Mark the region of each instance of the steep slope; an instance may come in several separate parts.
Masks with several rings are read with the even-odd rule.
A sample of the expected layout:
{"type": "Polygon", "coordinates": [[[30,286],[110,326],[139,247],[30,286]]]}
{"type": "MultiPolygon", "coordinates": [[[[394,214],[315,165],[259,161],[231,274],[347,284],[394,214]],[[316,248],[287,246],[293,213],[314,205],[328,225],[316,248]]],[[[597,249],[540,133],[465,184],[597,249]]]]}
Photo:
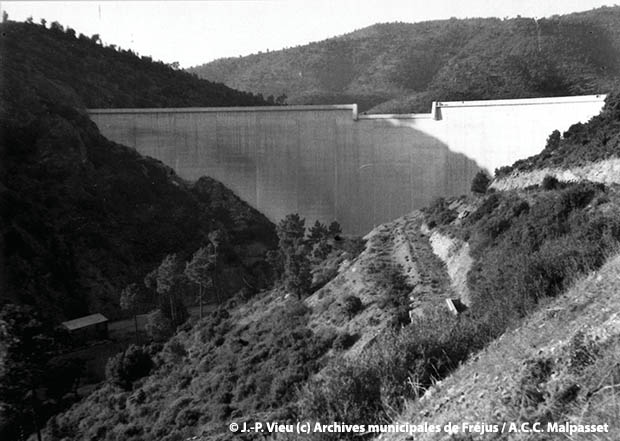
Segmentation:
{"type": "Polygon", "coordinates": [[[353,336],[357,339],[348,352],[349,356],[359,354],[383,332],[390,327],[411,321],[409,315],[419,313],[430,305],[436,305],[452,295],[445,266],[433,253],[427,236],[422,230],[424,216],[417,211],[375,228],[365,238],[367,247],[355,261],[347,261],[342,264],[338,275],[322,288],[307,298],[304,302],[311,307],[310,328],[318,330],[328,329],[353,336]],[[361,300],[362,309],[350,316],[346,313],[345,304],[348,296],[355,296],[361,300]]]}
{"type": "Polygon", "coordinates": [[[134,437],[179,440],[201,434],[203,439],[233,439],[238,436],[228,430],[229,421],[293,421],[301,416],[298,390],[314,375],[322,371],[331,361],[344,357],[355,358],[382,333],[409,321],[407,312],[411,303],[420,308],[436,303],[448,283],[444,267],[432,254],[427,238],[419,232],[422,220],[419,212],[379,227],[367,236],[365,247],[358,256],[339,248],[329,256],[337,269],[326,285],[301,302],[281,288],[265,291],[250,299],[238,297],[208,318],[180,330],[155,358],[156,370],[127,391],[107,382],[82,402],[50,422],[46,436],[50,439],[61,439],[66,436],[78,440],[100,437],[108,439],[134,437]],[[362,310],[347,315],[344,309],[346,299],[353,294],[363,301],[362,310]]]}
{"type": "MultiPolygon", "coordinates": [[[[554,133],[542,153],[499,171],[491,194],[479,199],[436,205],[428,211],[444,241],[465,244],[471,251],[473,265],[454,268],[464,274],[473,299],[472,313],[492,326],[488,329],[500,336],[479,352],[473,351],[467,362],[443,380],[426,389],[421,397],[410,400],[393,422],[414,425],[427,423],[439,426],[438,432],[416,432],[415,439],[473,439],[481,436],[500,440],[569,439],[616,440],[620,432],[618,399],[620,323],[620,257],[618,250],[620,235],[620,190],[616,165],[620,154],[617,138],[620,131],[617,93],[609,96],[602,113],[585,124],[577,124],[564,134],[554,133]],[[447,424],[458,426],[452,434],[446,430],[447,424]],[[515,321],[515,312],[525,318],[515,321]]],[[[387,434],[387,439],[410,439],[410,434],[387,434]]]]}
{"type": "MultiPolygon", "coordinates": [[[[357,258],[341,256],[338,272],[325,286],[301,302],[281,288],[262,293],[247,301],[240,297],[210,317],[180,331],[155,357],[156,371],[125,389],[106,382],[93,394],[47,424],[47,439],[115,439],[120,438],[181,440],[197,435],[200,440],[233,439],[240,435],[229,432],[227,424],[260,421],[339,421],[362,424],[385,422],[397,409],[405,409],[402,419],[414,422],[449,419],[440,412],[449,402],[433,385],[453,373],[467,391],[478,384],[474,372],[458,370],[459,364],[472,357],[477,369],[486,369],[495,376],[496,369],[479,365],[481,359],[513,334],[505,328],[520,326],[521,319],[533,310],[546,311],[551,297],[558,296],[552,312],[536,312],[529,332],[539,331],[540,317],[554,317],[566,327],[556,334],[552,325],[544,327],[556,335],[571,336],[574,370],[589,367],[590,338],[597,332],[571,333],[570,318],[586,311],[579,323],[589,322],[592,329],[615,322],[615,296],[590,297],[573,307],[560,292],[579,274],[601,265],[620,238],[618,190],[577,186],[553,193],[502,194],[499,205],[495,196],[465,199],[413,214],[381,226],[367,236],[365,249],[357,258]],[[456,318],[447,312],[444,299],[453,296],[449,271],[433,253],[431,240],[441,230],[443,235],[468,234],[475,263],[468,267],[472,309],[456,318]],[[360,298],[362,306],[352,311],[345,306],[350,295],[360,298]],[[532,248],[513,246],[517,236],[532,248]],[[477,355],[479,350],[504,333],[499,340],[477,355]],[[408,412],[426,404],[418,416],[408,412]],[[429,390],[420,405],[414,400],[429,390]]],[[[486,387],[459,401],[469,400],[472,409],[498,408],[493,400],[486,404],[486,387]]],[[[537,347],[514,355],[501,354],[504,371],[511,372],[509,361],[541,348],[537,347]]],[[[355,439],[355,435],[314,433],[309,439],[355,439]]],[[[614,339],[597,341],[596,354],[606,354],[614,339]]],[[[607,277],[615,275],[616,267],[601,270],[607,277]]],[[[608,357],[601,361],[604,366],[613,361],[608,357]]],[[[506,418],[517,418],[506,410],[506,418]]]]}
{"type": "Polygon", "coordinates": [[[617,75],[620,70],[620,7],[607,7],[586,12],[537,20],[529,18],[444,20],[412,24],[402,23],[379,24],[341,36],[303,46],[237,58],[223,59],[188,69],[203,78],[224,82],[232,87],[275,96],[287,95],[289,104],[307,104],[357,102],[361,110],[376,113],[428,112],[433,100],[467,100],[572,95],[607,92],[617,81],[617,75]]]}
{"type": "MultiPolygon", "coordinates": [[[[551,188],[534,187],[437,201],[429,207],[376,228],[366,238],[365,247],[358,256],[342,253],[328,258],[333,270],[315,267],[315,278],[327,272],[325,284],[302,301],[281,286],[248,299],[239,297],[205,319],[181,330],[155,357],[155,371],[123,389],[109,380],[83,401],[50,421],[45,432],[50,439],[187,439],[229,439],[241,436],[228,431],[229,422],[277,421],[312,421],[366,424],[399,420],[417,423],[461,422],[472,417],[491,424],[500,421],[578,421],[578,415],[611,420],[619,411],[609,403],[617,397],[617,279],[618,258],[603,266],[610,255],[616,255],[620,241],[620,188],[580,181],[551,188]],[[470,307],[456,316],[447,311],[445,299],[459,297],[470,307]],[[582,286],[567,292],[580,278],[599,270],[582,286]]],[[[302,436],[313,440],[359,439],[356,433],[315,433],[302,436]]],[[[583,127],[616,135],[614,119],[591,122],[583,127]]],[[[526,433],[508,435],[508,439],[527,439],[526,433]]],[[[294,435],[277,435],[283,439],[300,439],[294,435]]],[[[467,433],[455,439],[472,439],[467,433]]],[[[444,435],[425,434],[440,439],[444,435]]]]}
{"type": "Polygon", "coordinates": [[[65,354],[74,348],[58,326],[61,321],[98,311],[113,320],[121,315],[120,292],[131,283],[138,308],[159,308],[154,321],[155,330],[164,335],[185,318],[180,303],[193,304],[197,288],[186,283],[182,292],[168,280],[168,297],[144,287],[145,276],[160,265],[165,255],[176,255],[182,264],[199,248],[217,241],[215,296],[220,302],[243,288],[249,295],[272,283],[272,275],[264,254],[276,244],[275,226],[221,184],[205,176],[193,183],[184,182],[168,167],[129,148],[106,140],[85,112],[85,106],[251,105],[263,103],[259,98],[198,79],[158,63],[104,47],[54,25],[50,30],[42,26],[9,22],[1,24],[0,151],[0,439],[22,439],[52,415],[64,409],[77,400],[76,388],[92,374],[83,364],[95,365],[102,372],[108,355],[127,345],[125,339],[84,348],[82,353],[65,354]]]}
{"type": "MultiPolygon", "coordinates": [[[[487,434],[495,439],[528,440],[545,438],[550,440],[575,439],[616,440],[620,429],[620,409],[617,405],[620,357],[620,265],[620,255],[614,255],[602,268],[574,284],[570,290],[547,304],[521,325],[487,347],[445,380],[431,388],[418,402],[413,404],[395,420],[417,424],[429,420],[443,428],[449,422],[458,426],[460,433],[452,436],[445,432],[416,434],[416,439],[468,439],[479,434],[472,432],[475,422],[483,423],[501,433],[487,434]],[[560,431],[566,422],[572,425],[608,425],[608,430],[601,433],[568,433],[560,431]],[[511,429],[510,422],[517,424],[519,430],[525,422],[529,431],[537,421],[543,433],[526,433],[511,429]],[[464,434],[462,423],[468,423],[472,426],[464,434]],[[554,423],[559,423],[560,429],[554,429],[554,423]]],[[[396,435],[386,439],[408,439],[406,435],[396,435]]]]}
{"type": "MultiPolygon", "coordinates": [[[[196,86],[189,89],[204,104],[221,105],[219,90],[225,96],[228,89],[208,83],[159,65],[143,61],[130,54],[120,54],[91,42],[75,39],[72,35],[34,25],[8,22],[2,24],[2,54],[0,189],[2,256],[2,303],[9,301],[35,306],[46,318],[55,322],[92,312],[102,312],[113,318],[119,315],[118,297],[122,288],[133,282],[142,283],[145,274],[158,265],[164,255],[175,252],[184,257],[206,243],[209,232],[220,228],[230,235],[231,251],[225,288],[228,293],[235,292],[243,283],[238,274],[260,286],[270,277],[260,262],[265,251],[275,245],[275,229],[269,221],[217,182],[206,177],[193,184],[184,182],[159,161],[143,157],[133,150],[110,142],[102,137],[83,109],[85,105],[127,105],[122,90],[131,75],[127,74],[116,88],[111,87],[116,77],[105,77],[116,68],[131,69],[131,62],[139,66],[130,74],[141,75],[154,71],[153,81],[161,84],[150,93],[137,87],[133,92],[143,94],[148,105],[192,105],[197,102],[182,97],[174,98],[161,91],[179,79],[181,86],[188,79],[196,86]],[[108,67],[95,74],[93,60],[108,67]],[[169,78],[157,78],[157,71],[165,71],[169,78]]],[[[256,102],[253,97],[232,92],[233,104],[256,102]]]]}

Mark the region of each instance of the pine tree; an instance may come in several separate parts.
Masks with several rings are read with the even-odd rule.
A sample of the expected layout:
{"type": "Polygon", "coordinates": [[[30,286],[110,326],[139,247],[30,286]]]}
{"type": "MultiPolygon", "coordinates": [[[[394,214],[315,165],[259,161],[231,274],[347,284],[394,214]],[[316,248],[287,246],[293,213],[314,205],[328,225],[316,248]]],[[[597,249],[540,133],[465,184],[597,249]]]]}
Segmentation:
{"type": "Polygon", "coordinates": [[[305,235],[305,220],[300,218],[298,214],[290,214],[277,225],[277,232],[279,239],[279,247],[283,257],[284,277],[284,284],[286,289],[295,294],[300,300],[310,289],[312,278],[310,268],[310,263],[308,258],[309,250],[308,244],[304,241],[305,235]]]}
{"type": "MultiPolygon", "coordinates": [[[[188,279],[199,286],[199,292],[200,318],[203,319],[203,296],[206,287],[210,285],[214,286],[213,282],[217,259],[217,254],[215,248],[211,243],[206,247],[202,247],[195,252],[191,261],[187,262],[185,268],[184,273],[188,278],[188,279]]],[[[215,293],[219,304],[219,293],[216,291],[215,293]]]]}
{"type": "Polygon", "coordinates": [[[342,234],[342,230],[340,224],[336,221],[334,221],[329,225],[328,230],[330,235],[334,237],[338,236],[342,234]]]}
{"type": "Polygon", "coordinates": [[[308,239],[311,244],[317,243],[324,239],[326,239],[329,233],[328,228],[317,220],[313,226],[309,230],[308,239]]]}
{"type": "Polygon", "coordinates": [[[183,276],[180,262],[176,254],[170,254],[165,257],[158,268],[154,277],[155,279],[156,291],[161,297],[160,306],[164,314],[168,308],[168,315],[174,326],[178,325],[185,320],[187,313],[181,300],[178,295],[183,276]]]}

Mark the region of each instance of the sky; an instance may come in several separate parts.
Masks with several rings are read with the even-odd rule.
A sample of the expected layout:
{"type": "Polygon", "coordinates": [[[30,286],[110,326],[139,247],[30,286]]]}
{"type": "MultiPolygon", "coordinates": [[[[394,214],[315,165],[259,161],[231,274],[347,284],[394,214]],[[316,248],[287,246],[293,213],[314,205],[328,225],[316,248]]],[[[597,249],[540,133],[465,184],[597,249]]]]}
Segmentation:
{"type": "Polygon", "coordinates": [[[233,57],[304,44],[347,33],[376,23],[397,21],[412,22],[449,18],[486,17],[508,18],[517,16],[542,18],[552,15],[586,10],[606,5],[612,6],[614,0],[353,0],[252,0],[196,1],[0,1],[0,8],[8,13],[10,20],[22,21],[31,16],[37,24],[44,17],[48,23],[57,21],[87,35],[99,34],[104,44],[113,44],[168,63],[179,62],[181,67],[190,67],[224,57],[233,57]]]}

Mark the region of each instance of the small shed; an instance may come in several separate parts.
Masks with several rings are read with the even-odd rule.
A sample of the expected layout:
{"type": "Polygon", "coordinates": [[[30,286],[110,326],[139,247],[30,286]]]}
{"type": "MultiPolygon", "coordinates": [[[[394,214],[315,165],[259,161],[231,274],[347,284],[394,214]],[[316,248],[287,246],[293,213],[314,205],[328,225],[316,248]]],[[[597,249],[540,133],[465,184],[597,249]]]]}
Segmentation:
{"type": "Polygon", "coordinates": [[[454,299],[448,298],[446,299],[445,299],[447,306],[450,312],[454,315],[458,315],[463,312],[467,310],[467,306],[463,303],[462,303],[460,299],[454,299]]]}
{"type": "Polygon", "coordinates": [[[104,315],[97,313],[67,321],[62,323],[62,326],[68,330],[71,336],[80,340],[99,340],[108,338],[108,320],[104,315]]]}

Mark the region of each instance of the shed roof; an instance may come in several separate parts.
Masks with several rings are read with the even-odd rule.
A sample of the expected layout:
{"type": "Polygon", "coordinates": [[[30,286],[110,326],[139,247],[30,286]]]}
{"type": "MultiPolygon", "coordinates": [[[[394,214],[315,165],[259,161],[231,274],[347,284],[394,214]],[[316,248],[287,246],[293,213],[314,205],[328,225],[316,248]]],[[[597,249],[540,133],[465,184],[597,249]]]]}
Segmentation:
{"type": "Polygon", "coordinates": [[[86,316],[63,322],[62,325],[70,331],[103,323],[109,321],[106,317],[99,313],[86,316]]]}

